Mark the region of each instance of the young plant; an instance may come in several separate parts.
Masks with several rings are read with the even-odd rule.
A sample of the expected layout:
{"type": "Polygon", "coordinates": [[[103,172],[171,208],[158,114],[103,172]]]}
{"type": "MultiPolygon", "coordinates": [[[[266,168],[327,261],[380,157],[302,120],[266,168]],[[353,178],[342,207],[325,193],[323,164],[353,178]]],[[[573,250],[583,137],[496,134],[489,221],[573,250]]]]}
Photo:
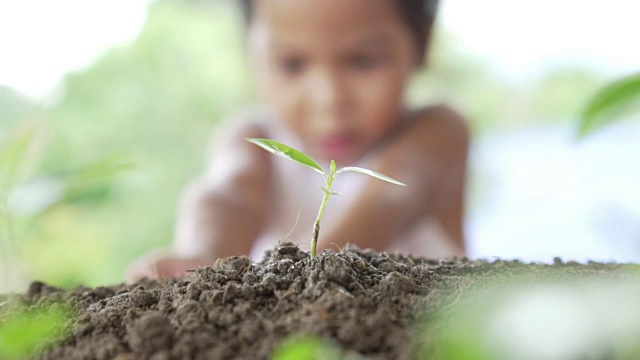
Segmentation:
{"type": "Polygon", "coordinates": [[[319,164],[314,159],[300,151],[273,140],[266,139],[246,138],[246,140],[261,147],[273,154],[284,158],[310,168],[321,174],[325,181],[325,187],[319,187],[324,194],[314,226],[310,250],[311,259],[315,258],[318,237],[320,228],[320,224],[328,200],[331,195],[339,195],[339,193],[332,190],[332,185],[334,180],[339,173],[350,172],[365,174],[388,182],[394,184],[402,186],[406,185],[390,177],[374,171],[358,167],[344,167],[336,170],[335,160],[331,160],[329,173],[325,172],[319,164]]]}

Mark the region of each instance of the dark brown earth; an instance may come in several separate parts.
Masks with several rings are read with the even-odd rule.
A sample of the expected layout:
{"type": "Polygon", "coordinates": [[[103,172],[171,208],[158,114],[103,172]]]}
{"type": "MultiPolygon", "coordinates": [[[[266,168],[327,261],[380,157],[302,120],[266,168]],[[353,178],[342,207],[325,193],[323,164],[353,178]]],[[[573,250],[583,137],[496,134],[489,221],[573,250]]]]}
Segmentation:
{"type": "Polygon", "coordinates": [[[255,265],[247,257],[235,257],[219,260],[214,266],[195,270],[185,279],[163,282],[143,280],[134,285],[62,290],[35,281],[20,300],[30,306],[61,300],[72,303],[78,314],[77,320],[68,324],[68,334],[60,345],[41,353],[36,357],[45,359],[266,359],[281,342],[291,335],[311,334],[332,342],[349,354],[374,359],[404,359],[416,357],[416,339],[429,339],[429,320],[437,313],[446,312],[454,303],[469,302],[489,284],[507,282],[516,276],[526,275],[530,279],[557,277],[573,278],[605,275],[615,279],[625,273],[625,265],[591,263],[587,264],[565,263],[557,258],[555,264],[526,264],[514,261],[429,260],[381,253],[349,247],[338,253],[325,251],[312,261],[307,254],[291,244],[284,244],[267,253],[264,261],[255,265]],[[421,319],[421,335],[416,337],[416,319],[421,319]]]}

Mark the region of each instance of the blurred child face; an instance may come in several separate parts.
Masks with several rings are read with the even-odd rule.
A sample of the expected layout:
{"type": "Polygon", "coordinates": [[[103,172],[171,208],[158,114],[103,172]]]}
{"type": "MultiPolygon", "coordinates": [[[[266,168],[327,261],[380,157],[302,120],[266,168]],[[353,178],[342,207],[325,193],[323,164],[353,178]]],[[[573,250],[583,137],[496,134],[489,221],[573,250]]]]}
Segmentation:
{"type": "Polygon", "coordinates": [[[280,120],[301,139],[310,154],[325,160],[334,159],[340,166],[355,162],[380,141],[399,123],[403,106],[403,89],[416,65],[418,57],[416,44],[396,7],[395,0],[254,0],[254,14],[249,30],[249,53],[257,74],[258,83],[268,103],[275,109],[280,120]]]}

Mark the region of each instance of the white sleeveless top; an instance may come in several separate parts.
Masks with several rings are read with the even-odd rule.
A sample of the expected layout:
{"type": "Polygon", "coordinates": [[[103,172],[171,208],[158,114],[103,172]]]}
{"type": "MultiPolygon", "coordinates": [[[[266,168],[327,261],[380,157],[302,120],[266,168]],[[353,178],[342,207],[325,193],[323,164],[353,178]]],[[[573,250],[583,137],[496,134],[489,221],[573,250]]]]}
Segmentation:
{"type": "MultiPolygon", "coordinates": [[[[309,250],[314,223],[324,194],[318,187],[325,187],[323,176],[311,169],[280,157],[272,156],[272,209],[266,222],[267,226],[253,245],[250,255],[254,261],[261,261],[265,251],[274,247],[277,243],[286,241],[298,244],[304,251],[309,250]]],[[[437,259],[457,255],[453,242],[435,219],[422,219],[391,242],[386,252],[400,252],[417,256],[437,259]]],[[[336,226],[337,221],[341,218],[350,205],[363,189],[367,181],[380,181],[361,174],[353,173],[341,173],[334,182],[331,189],[340,193],[329,198],[322,220],[319,238],[330,229],[336,226]]],[[[277,122],[273,121],[269,123],[269,138],[286,144],[304,152],[304,147],[297,138],[287,130],[278,125],[273,124],[277,122]]],[[[367,158],[354,166],[366,167],[367,158]]],[[[328,170],[330,164],[319,162],[323,169],[328,170]]],[[[338,164],[338,168],[344,165],[338,164]]]]}

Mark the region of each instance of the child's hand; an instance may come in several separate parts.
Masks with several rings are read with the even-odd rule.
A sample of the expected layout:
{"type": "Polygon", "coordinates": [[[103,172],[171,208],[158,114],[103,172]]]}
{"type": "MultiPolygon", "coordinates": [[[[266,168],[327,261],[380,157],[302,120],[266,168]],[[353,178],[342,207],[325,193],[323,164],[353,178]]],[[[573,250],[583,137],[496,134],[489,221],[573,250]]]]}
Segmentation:
{"type": "Polygon", "coordinates": [[[148,253],[133,262],[127,270],[126,277],[126,282],[130,284],[135,282],[143,278],[165,280],[173,278],[181,278],[189,274],[185,271],[205,266],[211,266],[213,262],[200,257],[190,257],[180,256],[170,251],[156,251],[148,253]]]}

